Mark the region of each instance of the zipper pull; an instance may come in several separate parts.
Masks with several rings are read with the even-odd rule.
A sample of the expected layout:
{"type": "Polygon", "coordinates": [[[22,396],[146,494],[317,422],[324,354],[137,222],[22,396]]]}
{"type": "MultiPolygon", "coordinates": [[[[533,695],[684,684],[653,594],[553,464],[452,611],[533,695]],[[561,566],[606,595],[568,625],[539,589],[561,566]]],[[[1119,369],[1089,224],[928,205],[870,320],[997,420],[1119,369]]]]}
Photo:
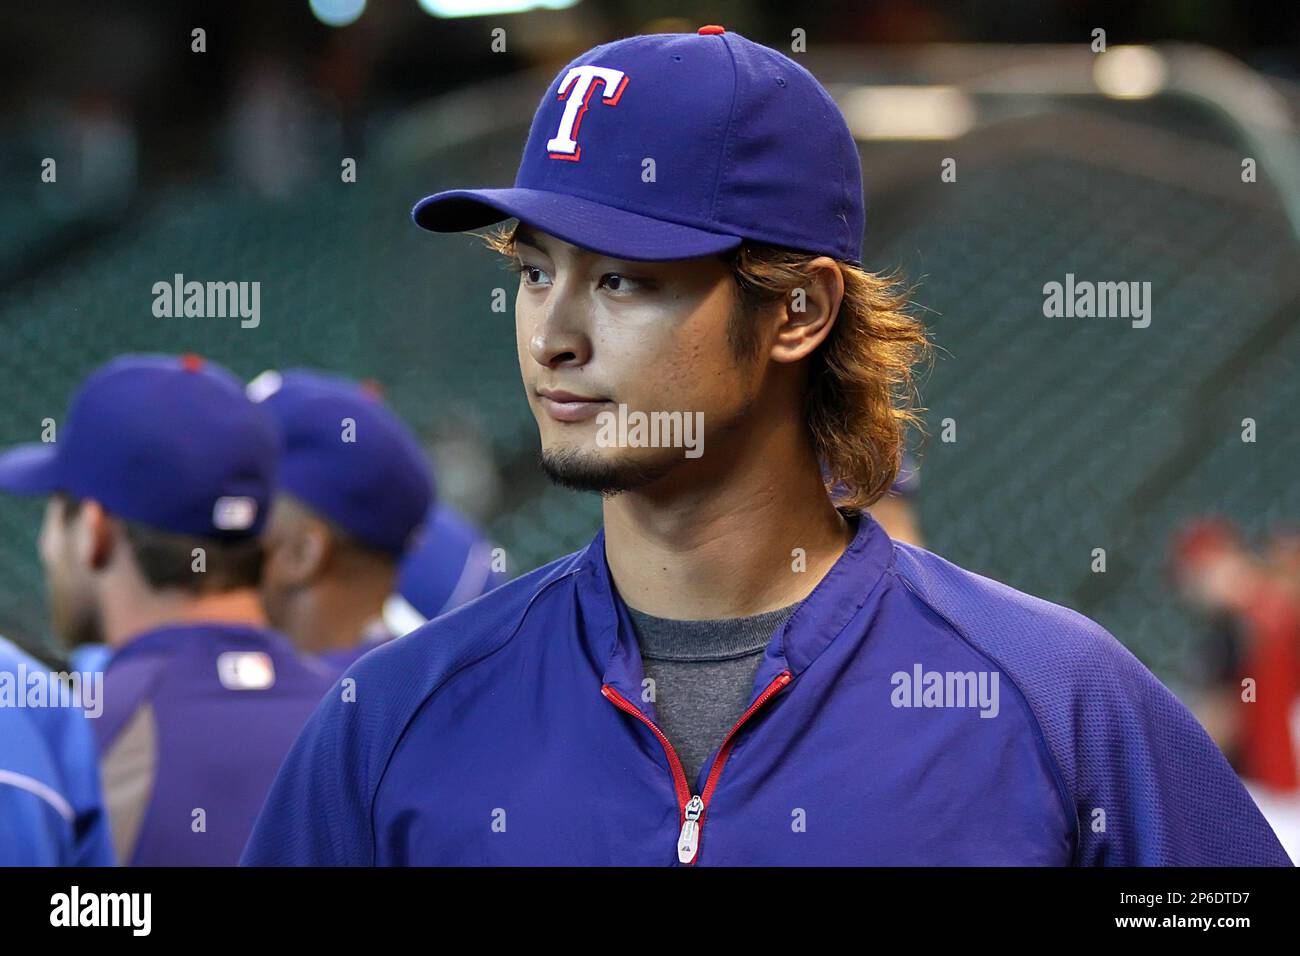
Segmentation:
{"type": "Polygon", "coordinates": [[[700,827],[698,822],[704,810],[704,803],[699,794],[693,796],[685,808],[685,816],[677,845],[679,863],[688,864],[693,862],[698,852],[700,827]]]}

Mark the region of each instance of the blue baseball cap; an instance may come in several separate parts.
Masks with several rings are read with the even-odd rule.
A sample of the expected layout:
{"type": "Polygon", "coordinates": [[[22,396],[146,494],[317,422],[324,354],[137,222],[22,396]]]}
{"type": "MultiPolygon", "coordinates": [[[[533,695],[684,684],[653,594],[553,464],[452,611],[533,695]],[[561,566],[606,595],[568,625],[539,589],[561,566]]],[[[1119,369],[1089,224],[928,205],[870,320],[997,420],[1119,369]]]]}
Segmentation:
{"type": "Polygon", "coordinates": [[[444,504],[437,504],[420,530],[400,564],[395,592],[384,604],[383,617],[390,631],[398,636],[491,590],[508,579],[507,573],[492,568],[492,544],[474,523],[444,504]]]}
{"type": "Polygon", "coordinates": [[[115,516],[168,532],[214,538],[254,535],[262,530],[273,494],[279,447],[274,425],[264,411],[248,400],[238,379],[225,369],[198,356],[129,355],[115,359],[92,373],[75,395],[55,442],[19,446],[0,455],[0,490],[23,494],[65,493],[96,500],[115,516]]]}
{"type": "Polygon", "coordinates": [[[266,408],[278,427],[283,447],[278,489],[307,505],[369,547],[399,557],[435,500],[432,470],[417,439],[374,390],[345,379],[307,370],[266,371],[247,385],[248,396],[266,408]]]}
{"type": "Polygon", "coordinates": [[[565,67],[548,88],[534,117],[513,188],[448,190],[424,198],[413,209],[414,222],[431,231],[460,233],[514,217],[576,246],[618,258],[653,262],[725,253],[747,238],[860,264],[865,215],[861,170],[856,144],[838,107],[812,74],[787,56],[716,26],[705,26],[696,33],[636,36],[595,47],[565,67]]]}

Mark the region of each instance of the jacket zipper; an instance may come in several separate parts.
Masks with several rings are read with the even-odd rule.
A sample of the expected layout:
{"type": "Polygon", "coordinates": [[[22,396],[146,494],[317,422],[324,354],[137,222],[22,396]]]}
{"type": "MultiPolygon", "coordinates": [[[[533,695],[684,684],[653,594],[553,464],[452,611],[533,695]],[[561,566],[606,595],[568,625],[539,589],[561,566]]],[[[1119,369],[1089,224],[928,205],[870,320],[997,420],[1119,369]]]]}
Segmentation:
{"type": "Polygon", "coordinates": [[[732,749],[734,736],[749,718],[793,679],[789,671],[782,671],[773,680],[746,710],[728,732],[713,763],[702,794],[692,795],[682,763],[668,739],[656,724],[624,697],[607,684],[601,686],[601,693],[621,710],[635,717],[651,729],[662,745],[669,760],[679,806],[679,815],[681,827],[677,843],[678,859],[683,865],[692,865],[697,857],[704,819],[719,777],[732,749]]]}

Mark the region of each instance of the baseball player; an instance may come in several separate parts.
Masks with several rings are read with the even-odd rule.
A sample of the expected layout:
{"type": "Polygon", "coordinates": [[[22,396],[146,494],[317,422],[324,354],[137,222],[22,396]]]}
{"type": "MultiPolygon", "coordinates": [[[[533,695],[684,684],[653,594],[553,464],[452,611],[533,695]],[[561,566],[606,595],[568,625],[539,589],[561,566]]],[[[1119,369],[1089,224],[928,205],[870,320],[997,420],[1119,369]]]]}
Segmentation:
{"type": "Polygon", "coordinates": [[[1289,864],[1288,858],[1237,777],[1189,712],[1112,635],[1081,615],[1018,592],[887,536],[866,510],[896,478],[912,368],[927,342],[897,289],[861,268],[864,207],[858,152],[843,117],[816,78],[787,57],[713,25],[692,34],[637,36],[593,48],[564,68],[541,97],[513,188],[442,191],[415,206],[415,222],[434,231],[472,230],[514,217],[519,224],[490,238],[519,268],[515,335],[525,394],[538,423],[544,468],[556,482],[602,494],[604,526],[587,548],[536,570],[372,653],[351,669],[357,700],[322,704],[287,757],[243,857],[248,864],[935,865],[1289,864]]]}
{"type": "Polygon", "coordinates": [[[0,637],[0,689],[8,683],[9,691],[0,690],[0,866],[112,866],[114,861],[107,820],[103,809],[93,735],[83,709],[54,705],[47,691],[43,706],[19,706],[16,695],[30,692],[32,674],[39,680],[54,680],[47,667],[0,637]]]}
{"type": "Polygon", "coordinates": [[[430,620],[484,594],[508,580],[508,573],[495,567],[492,544],[472,522],[445,504],[438,503],[399,566],[396,589],[384,603],[383,617],[389,631],[398,636],[408,633],[430,620]]]}
{"type": "Polygon", "coordinates": [[[16,448],[0,455],[0,490],[49,496],[40,540],[56,631],[68,646],[97,641],[112,649],[103,678],[103,714],[93,721],[116,859],[123,865],[232,865],[236,862],[277,768],[313,708],[334,683],[328,669],[299,657],[285,637],[268,630],[256,590],[263,556],[260,538],[274,485],[278,446],[274,425],[229,372],[196,356],[125,356],[98,369],[82,384],[54,443],[16,448]]]}
{"type": "Polygon", "coordinates": [[[417,439],[374,390],[317,371],[269,371],[250,382],[247,393],[267,410],[279,429],[283,447],[276,500],[267,535],[268,554],[260,590],[272,624],[290,637],[301,651],[318,656],[335,671],[343,671],[370,649],[394,636],[382,617],[384,606],[396,583],[399,562],[434,501],[433,475],[417,439]]]}

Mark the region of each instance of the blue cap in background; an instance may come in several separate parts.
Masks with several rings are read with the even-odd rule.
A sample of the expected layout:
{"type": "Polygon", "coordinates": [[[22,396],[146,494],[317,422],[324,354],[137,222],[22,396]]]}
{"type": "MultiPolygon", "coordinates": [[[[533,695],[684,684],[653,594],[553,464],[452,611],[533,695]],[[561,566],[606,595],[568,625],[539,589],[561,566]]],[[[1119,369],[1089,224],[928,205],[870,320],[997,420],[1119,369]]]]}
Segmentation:
{"type": "Polygon", "coordinates": [[[461,232],[515,217],[569,243],[609,256],[633,260],[673,260],[722,253],[749,239],[827,255],[859,265],[866,216],[857,146],[837,105],[809,71],[785,55],[713,25],[694,33],[636,36],[595,47],[562,69],[545,93],[535,114],[513,188],[448,190],[422,199],[411,213],[416,223],[435,232],[461,232]],[[653,160],[653,182],[644,176],[653,160]]]}
{"type": "Polygon", "coordinates": [[[433,472],[415,436],[374,390],[335,376],[301,370],[267,371],[248,384],[248,395],[266,409],[278,427],[283,447],[278,490],[304,503],[366,545],[396,557],[402,555],[411,537],[428,513],[434,498],[433,472]]]}
{"type": "Polygon", "coordinates": [[[438,503],[427,522],[419,531],[409,551],[400,564],[396,592],[384,605],[384,620],[392,634],[400,635],[489,591],[508,580],[508,573],[492,570],[492,544],[472,522],[447,506],[438,503]]]}
{"type": "Polygon", "coordinates": [[[23,494],[66,493],[95,500],[118,517],[172,533],[218,538],[256,534],[262,529],[274,493],[278,443],[274,425],[264,411],[248,400],[238,379],[222,367],[196,356],[128,355],[109,362],[91,374],[76,393],[54,442],[19,446],[0,455],[0,490],[23,494]]]}

